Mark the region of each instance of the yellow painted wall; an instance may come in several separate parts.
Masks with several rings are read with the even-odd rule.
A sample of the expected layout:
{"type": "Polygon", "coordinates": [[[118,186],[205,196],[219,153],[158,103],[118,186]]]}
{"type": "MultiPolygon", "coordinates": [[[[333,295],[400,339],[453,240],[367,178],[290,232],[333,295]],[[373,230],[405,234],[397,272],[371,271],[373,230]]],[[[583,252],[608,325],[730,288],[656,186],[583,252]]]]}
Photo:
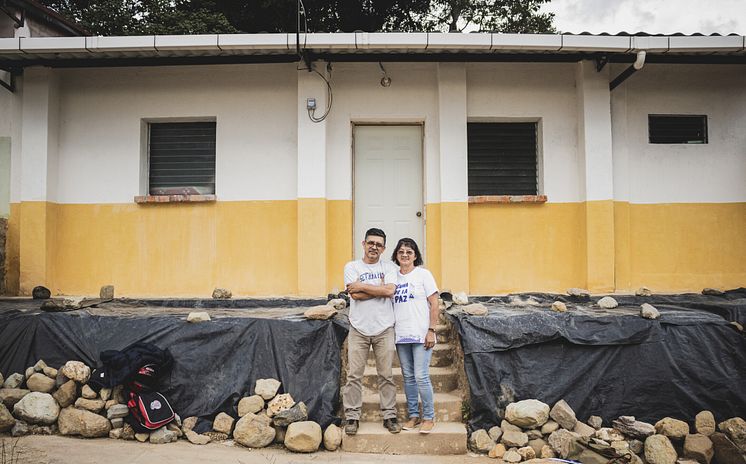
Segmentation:
{"type": "Polygon", "coordinates": [[[327,236],[326,248],[327,278],[326,285],[329,291],[341,292],[344,288],[343,269],[345,264],[353,258],[353,239],[352,235],[353,225],[353,212],[351,200],[328,200],[327,204],[327,236]]]}
{"type": "Polygon", "coordinates": [[[441,249],[441,207],[440,203],[432,203],[426,205],[426,223],[425,258],[424,267],[431,271],[438,285],[443,289],[441,268],[442,264],[441,249]]]}
{"type": "Polygon", "coordinates": [[[16,203],[10,203],[10,214],[8,218],[8,226],[6,238],[5,285],[6,293],[10,295],[16,295],[19,293],[20,271],[19,263],[20,249],[20,204],[16,203]]]}

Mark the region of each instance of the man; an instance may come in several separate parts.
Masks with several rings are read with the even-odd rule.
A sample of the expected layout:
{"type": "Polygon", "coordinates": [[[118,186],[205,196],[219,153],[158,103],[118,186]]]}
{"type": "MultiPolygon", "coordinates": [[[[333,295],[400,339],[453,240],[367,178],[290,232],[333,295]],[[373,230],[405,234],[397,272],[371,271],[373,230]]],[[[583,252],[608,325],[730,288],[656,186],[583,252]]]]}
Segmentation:
{"type": "Polygon", "coordinates": [[[385,247],[386,237],[381,229],[373,228],[367,231],[363,243],[364,255],[362,259],[349,262],[344,269],[344,281],[350,297],[349,321],[351,326],[348,337],[348,364],[347,383],[343,390],[343,402],[346,420],[345,433],[349,435],[357,434],[362,405],[362,379],[371,346],[375,356],[383,424],[391,433],[398,433],[402,430],[396,416],[396,388],[393,381],[392,368],[395,351],[393,306],[391,300],[396,288],[396,282],[398,269],[391,262],[380,260],[385,247]]]}

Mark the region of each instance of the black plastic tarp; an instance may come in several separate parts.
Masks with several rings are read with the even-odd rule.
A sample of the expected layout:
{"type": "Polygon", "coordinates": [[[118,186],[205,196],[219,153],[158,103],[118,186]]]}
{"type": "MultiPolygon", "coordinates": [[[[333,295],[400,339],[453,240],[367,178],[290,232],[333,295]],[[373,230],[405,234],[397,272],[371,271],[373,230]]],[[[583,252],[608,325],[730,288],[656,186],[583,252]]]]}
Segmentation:
{"type": "Polygon", "coordinates": [[[599,299],[586,300],[557,295],[538,294],[481,299],[490,310],[487,316],[469,316],[458,310],[451,311],[452,320],[457,325],[465,355],[465,369],[470,387],[470,429],[488,428],[501,422],[507,403],[524,399],[536,398],[550,405],[565,398],[581,420],[597,414],[607,423],[621,415],[632,415],[643,421],[653,421],[668,416],[690,421],[701,410],[712,410],[717,420],[746,415],[746,337],[728,321],[743,322],[746,314],[746,291],[740,289],[721,296],[681,295],[642,297],[629,296],[615,297],[621,306],[607,311],[593,304],[599,299]],[[660,320],[650,320],[639,317],[640,305],[647,302],[654,305],[661,313],[660,320]],[[551,303],[558,300],[566,302],[570,311],[561,314],[548,309],[551,303]]]}
{"type": "Polygon", "coordinates": [[[235,407],[240,398],[253,392],[255,381],[260,378],[276,378],[282,382],[280,392],[290,393],[295,400],[305,402],[311,419],[325,427],[334,421],[339,401],[340,349],[347,332],[346,320],[343,316],[331,321],[309,321],[297,315],[279,318],[214,316],[210,322],[193,324],[185,322],[186,316],[170,314],[139,316],[97,315],[85,310],[62,313],[48,313],[12,310],[6,302],[0,312],[0,371],[6,376],[14,372],[22,372],[41,358],[50,366],[58,367],[68,360],[79,360],[93,367],[99,364],[99,352],[111,349],[120,350],[138,341],[151,342],[164,349],[169,349],[174,359],[174,366],[161,381],[160,389],[181,417],[197,416],[207,418],[221,412],[228,412],[235,416],[235,407]]]}

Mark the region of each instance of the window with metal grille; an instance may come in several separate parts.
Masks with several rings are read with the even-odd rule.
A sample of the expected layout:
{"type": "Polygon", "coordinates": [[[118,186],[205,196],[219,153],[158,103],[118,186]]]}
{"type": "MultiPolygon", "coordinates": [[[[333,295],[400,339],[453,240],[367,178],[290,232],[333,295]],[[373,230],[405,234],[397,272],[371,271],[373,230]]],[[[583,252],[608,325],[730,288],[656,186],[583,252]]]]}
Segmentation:
{"type": "Polygon", "coordinates": [[[704,144],[708,143],[707,136],[707,115],[658,115],[648,114],[649,138],[649,143],[654,144],[704,144]]]}
{"type": "Polygon", "coordinates": [[[215,193],[215,156],[216,122],[180,122],[148,123],[149,143],[148,147],[149,161],[149,191],[151,195],[202,195],[215,193]]]}
{"type": "Polygon", "coordinates": [[[537,122],[523,122],[519,123],[467,123],[468,160],[468,188],[469,196],[491,195],[537,195],[537,122]]]}

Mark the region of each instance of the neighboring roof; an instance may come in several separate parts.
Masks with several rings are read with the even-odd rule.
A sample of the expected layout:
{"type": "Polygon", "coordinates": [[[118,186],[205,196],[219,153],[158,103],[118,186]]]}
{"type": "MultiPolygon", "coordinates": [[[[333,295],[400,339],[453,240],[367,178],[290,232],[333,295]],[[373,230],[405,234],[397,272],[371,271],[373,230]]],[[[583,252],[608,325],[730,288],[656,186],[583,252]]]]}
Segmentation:
{"type": "MultiPolygon", "coordinates": [[[[611,62],[631,62],[636,51],[647,50],[647,62],[698,63],[746,63],[746,37],[737,35],[722,36],[678,35],[665,36],[607,35],[469,33],[373,33],[357,32],[300,34],[300,47],[307,58],[341,61],[568,61],[604,57],[611,62]]],[[[32,65],[44,65],[60,67],[111,66],[267,62],[293,62],[298,60],[296,49],[296,34],[270,34],[171,35],[111,37],[64,37],[0,39],[0,67],[22,67],[32,65]]]]}
{"type": "Polygon", "coordinates": [[[40,3],[34,0],[6,0],[7,4],[25,10],[26,14],[39,20],[49,24],[54,27],[71,36],[83,36],[90,35],[90,32],[70,19],[62,15],[40,3]]]}

